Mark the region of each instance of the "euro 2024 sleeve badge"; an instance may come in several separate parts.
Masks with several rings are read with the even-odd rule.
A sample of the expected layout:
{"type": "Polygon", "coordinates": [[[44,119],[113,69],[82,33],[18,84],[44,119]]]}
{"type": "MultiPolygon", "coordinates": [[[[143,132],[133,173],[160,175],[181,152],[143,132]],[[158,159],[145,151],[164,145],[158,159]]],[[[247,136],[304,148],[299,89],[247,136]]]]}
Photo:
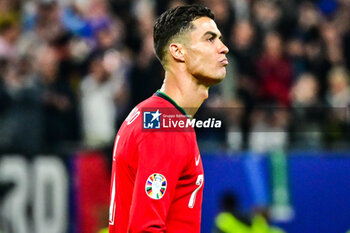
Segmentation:
{"type": "Polygon", "coordinates": [[[145,189],[147,195],[151,198],[157,200],[161,199],[164,195],[166,191],[167,186],[167,182],[166,177],[161,174],[157,173],[153,173],[155,174],[150,175],[147,180],[146,182],[145,189]]]}

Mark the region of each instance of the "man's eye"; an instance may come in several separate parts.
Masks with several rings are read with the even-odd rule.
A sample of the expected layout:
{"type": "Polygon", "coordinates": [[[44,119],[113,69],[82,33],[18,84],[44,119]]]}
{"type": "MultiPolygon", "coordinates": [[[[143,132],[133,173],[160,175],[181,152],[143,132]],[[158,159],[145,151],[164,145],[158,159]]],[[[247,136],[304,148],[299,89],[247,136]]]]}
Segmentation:
{"type": "Polygon", "coordinates": [[[211,37],[207,39],[209,42],[213,42],[214,41],[214,37],[211,37]]]}

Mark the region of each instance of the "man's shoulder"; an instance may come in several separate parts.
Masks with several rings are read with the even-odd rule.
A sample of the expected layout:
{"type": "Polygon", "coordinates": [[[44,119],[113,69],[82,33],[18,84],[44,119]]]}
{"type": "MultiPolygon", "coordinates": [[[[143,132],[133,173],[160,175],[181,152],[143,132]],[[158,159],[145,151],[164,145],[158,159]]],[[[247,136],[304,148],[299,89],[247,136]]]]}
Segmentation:
{"type": "Polygon", "coordinates": [[[119,130],[118,134],[132,134],[135,136],[139,137],[143,137],[147,135],[147,133],[143,131],[143,113],[145,109],[152,109],[168,107],[170,106],[162,99],[156,96],[151,96],[134,107],[125,119],[120,129],[119,130]]]}
{"type": "MultiPolygon", "coordinates": [[[[172,140],[181,141],[187,144],[192,144],[196,142],[196,138],[195,133],[193,129],[187,129],[172,130],[167,128],[161,123],[163,118],[166,120],[170,117],[172,117],[171,120],[183,120],[185,119],[181,112],[168,101],[160,97],[153,95],[153,96],[136,105],[126,118],[123,123],[119,130],[118,135],[122,136],[126,136],[133,140],[137,143],[147,137],[154,135],[150,138],[164,138],[164,140],[172,140]],[[160,127],[159,129],[156,127],[160,127]]],[[[169,121],[164,123],[169,124],[169,121]]]]}

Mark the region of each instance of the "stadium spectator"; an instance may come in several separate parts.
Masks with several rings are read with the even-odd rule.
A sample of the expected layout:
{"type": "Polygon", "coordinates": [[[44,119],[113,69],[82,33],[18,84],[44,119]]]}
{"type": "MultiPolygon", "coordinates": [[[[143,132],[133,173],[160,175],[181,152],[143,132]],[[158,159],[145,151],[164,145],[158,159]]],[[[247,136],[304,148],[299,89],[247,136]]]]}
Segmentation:
{"type": "Polygon", "coordinates": [[[287,129],[289,122],[289,110],[284,107],[276,107],[270,106],[268,107],[259,107],[255,108],[250,118],[252,127],[249,136],[249,149],[255,152],[262,153],[272,151],[276,149],[286,149],[288,142],[288,134],[287,129]]]}
{"type": "Polygon", "coordinates": [[[81,115],[83,130],[84,145],[91,147],[100,147],[107,146],[113,143],[116,131],[117,116],[119,111],[118,107],[123,105],[123,101],[128,101],[125,97],[127,94],[126,81],[124,76],[122,76],[122,62],[119,54],[117,53],[112,59],[116,59],[114,67],[107,69],[105,60],[108,59],[103,52],[93,54],[90,63],[90,73],[82,80],[80,88],[80,95],[81,115]]]}
{"type": "Polygon", "coordinates": [[[340,66],[341,67],[335,67],[328,72],[329,90],[327,96],[327,101],[329,105],[330,109],[327,116],[327,126],[325,131],[326,135],[326,146],[333,148],[343,148],[350,136],[349,131],[350,124],[348,114],[350,103],[350,99],[349,74],[347,70],[340,66]],[[343,141],[340,139],[343,138],[343,141]]]}
{"type": "Polygon", "coordinates": [[[252,232],[250,230],[251,224],[250,216],[240,211],[240,203],[238,198],[236,194],[231,191],[227,191],[220,197],[220,204],[221,212],[216,216],[215,221],[215,227],[212,233],[231,233],[235,232],[246,233],[252,232]]]}
{"type": "Polygon", "coordinates": [[[250,130],[250,124],[249,120],[251,112],[256,100],[256,84],[255,61],[257,54],[258,48],[256,36],[256,31],[251,22],[244,20],[246,21],[240,21],[233,25],[232,32],[230,36],[230,41],[229,45],[230,51],[234,59],[232,62],[235,66],[234,84],[236,84],[235,89],[235,95],[243,104],[242,108],[244,111],[240,125],[240,130],[242,133],[242,149],[248,148],[248,133],[250,130]]]}
{"type": "Polygon", "coordinates": [[[348,107],[350,104],[350,91],[349,82],[350,78],[349,73],[343,68],[345,67],[333,67],[328,74],[329,87],[329,91],[327,95],[327,99],[330,106],[335,108],[340,107],[348,107]]]}
{"type": "MultiPolygon", "coordinates": [[[[135,93],[137,95],[130,95],[130,106],[135,106],[141,101],[147,98],[153,94],[162,84],[164,75],[164,71],[162,67],[156,57],[154,53],[153,44],[153,26],[154,14],[153,10],[148,6],[143,14],[138,15],[138,19],[139,35],[143,39],[138,50],[133,53],[133,57],[134,61],[129,74],[130,88],[131,93],[135,93]]],[[[145,5],[139,5],[138,9],[144,9],[143,6],[145,5]]]]}
{"type": "Polygon", "coordinates": [[[293,37],[287,41],[286,47],[286,51],[287,55],[289,58],[291,63],[292,69],[293,82],[295,82],[298,77],[306,72],[306,67],[305,50],[303,41],[299,38],[297,37],[293,37]]]}
{"type": "Polygon", "coordinates": [[[8,65],[2,74],[3,74],[3,92],[5,99],[5,108],[0,121],[0,147],[2,151],[11,152],[22,153],[27,155],[39,152],[43,145],[43,133],[44,127],[42,123],[43,118],[42,114],[41,97],[42,89],[39,82],[32,73],[31,64],[26,58],[21,58],[17,63],[8,65]]]}
{"type": "Polygon", "coordinates": [[[201,2],[211,8],[216,16],[216,21],[218,25],[223,34],[229,36],[231,33],[232,26],[231,25],[235,23],[235,13],[233,7],[233,6],[230,1],[231,0],[202,0],[201,2]]]}
{"type": "Polygon", "coordinates": [[[62,9],[61,9],[59,4],[55,1],[39,1],[36,6],[37,12],[36,14],[32,16],[34,22],[33,26],[40,39],[42,39],[47,42],[54,39],[55,38],[61,33],[64,28],[64,26],[61,21],[61,16],[60,14],[62,9]]]}
{"type": "Polygon", "coordinates": [[[284,55],[282,38],[276,33],[270,33],[266,35],[264,42],[264,47],[262,55],[257,59],[257,67],[256,71],[258,78],[258,97],[260,102],[277,104],[275,105],[279,106],[289,106],[290,102],[289,95],[292,79],[292,69],[291,64],[288,58],[284,55]]]}
{"type": "Polygon", "coordinates": [[[259,1],[254,1],[252,4],[252,13],[254,22],[257,26],[257,30],[264,36],[268,33],[272,31],[277,31],[278,26],[282,15],[281,9],[277,4],[277,2],[265,0],[257,0],[259,1]]]}
{"type": "Polygon", "coordinates": [[[318,96],[319,88],[317,79],[312,73],[302,73],[294,84],[291,91],[291,98],[292,104],[290,130],[290,148],[311,149],[321,148],[323,126],[325,122],[325,116],[326,108],[319,100],[318,96]]]}
{"type": "Polygon", "coordinates": [[[12,61],[14,61],[17,55],[16,46],[16,42],[18,38],[20,32],[18,23],[16,21],[12,21],[7,19],[0,21],[0,55],[1,57],[5,57],[11,60],[12,61]]]}
{"type": "Polygon", "coordinates": [[[267,209],[261,208],[254,208],[253,211],[252,217],[243,213],[240,210],[238,199],[234,193],[230,192],[227,192],[222,195],[220,202],[222,211],[216,216],[215,221],[215,227],[212,233],[283,233],[285,232],[281,229],[273,226],[269,226],[268,222],[269,218],[267,211],[267,209]]]}
{"type": "Polygon", "coordinates": [[[57,149],[58,146],[62,146],[66,142],[77,140],[79,133],[77,127],[76,102],[75,97],[71,89],[67,80],[59,77],[59,56],[54,48],[44,45],[38,52],[36,63],[36,74],[42,85],[42,99],[44,111],[44,135],[46,146],[51,149],[57,149]]]}
{"type": "Polygon", "coordinates": [[[254,28],[252,24],[248,21],[240,21],[233,25],[233,29],[230,35],[230,42],[229,44],[230,50],[235,59],[237,66],[238,72],[240,76],[244,76],[251,79],[255,76],[254,63],[254,59],[256,55],[257,50],[256,39],[256,33],[254,28]]]}

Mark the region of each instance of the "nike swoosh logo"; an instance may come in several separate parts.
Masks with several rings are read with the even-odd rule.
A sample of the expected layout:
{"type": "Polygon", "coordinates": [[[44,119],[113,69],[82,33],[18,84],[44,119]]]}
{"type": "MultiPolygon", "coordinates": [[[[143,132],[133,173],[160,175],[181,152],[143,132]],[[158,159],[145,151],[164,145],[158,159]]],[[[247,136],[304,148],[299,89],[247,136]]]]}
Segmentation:
{"type": "Polygon", "coordinates": [[[196,159],[195,157],[195,163],[197,167],[200,161],[200,153],[196,159]]]}

